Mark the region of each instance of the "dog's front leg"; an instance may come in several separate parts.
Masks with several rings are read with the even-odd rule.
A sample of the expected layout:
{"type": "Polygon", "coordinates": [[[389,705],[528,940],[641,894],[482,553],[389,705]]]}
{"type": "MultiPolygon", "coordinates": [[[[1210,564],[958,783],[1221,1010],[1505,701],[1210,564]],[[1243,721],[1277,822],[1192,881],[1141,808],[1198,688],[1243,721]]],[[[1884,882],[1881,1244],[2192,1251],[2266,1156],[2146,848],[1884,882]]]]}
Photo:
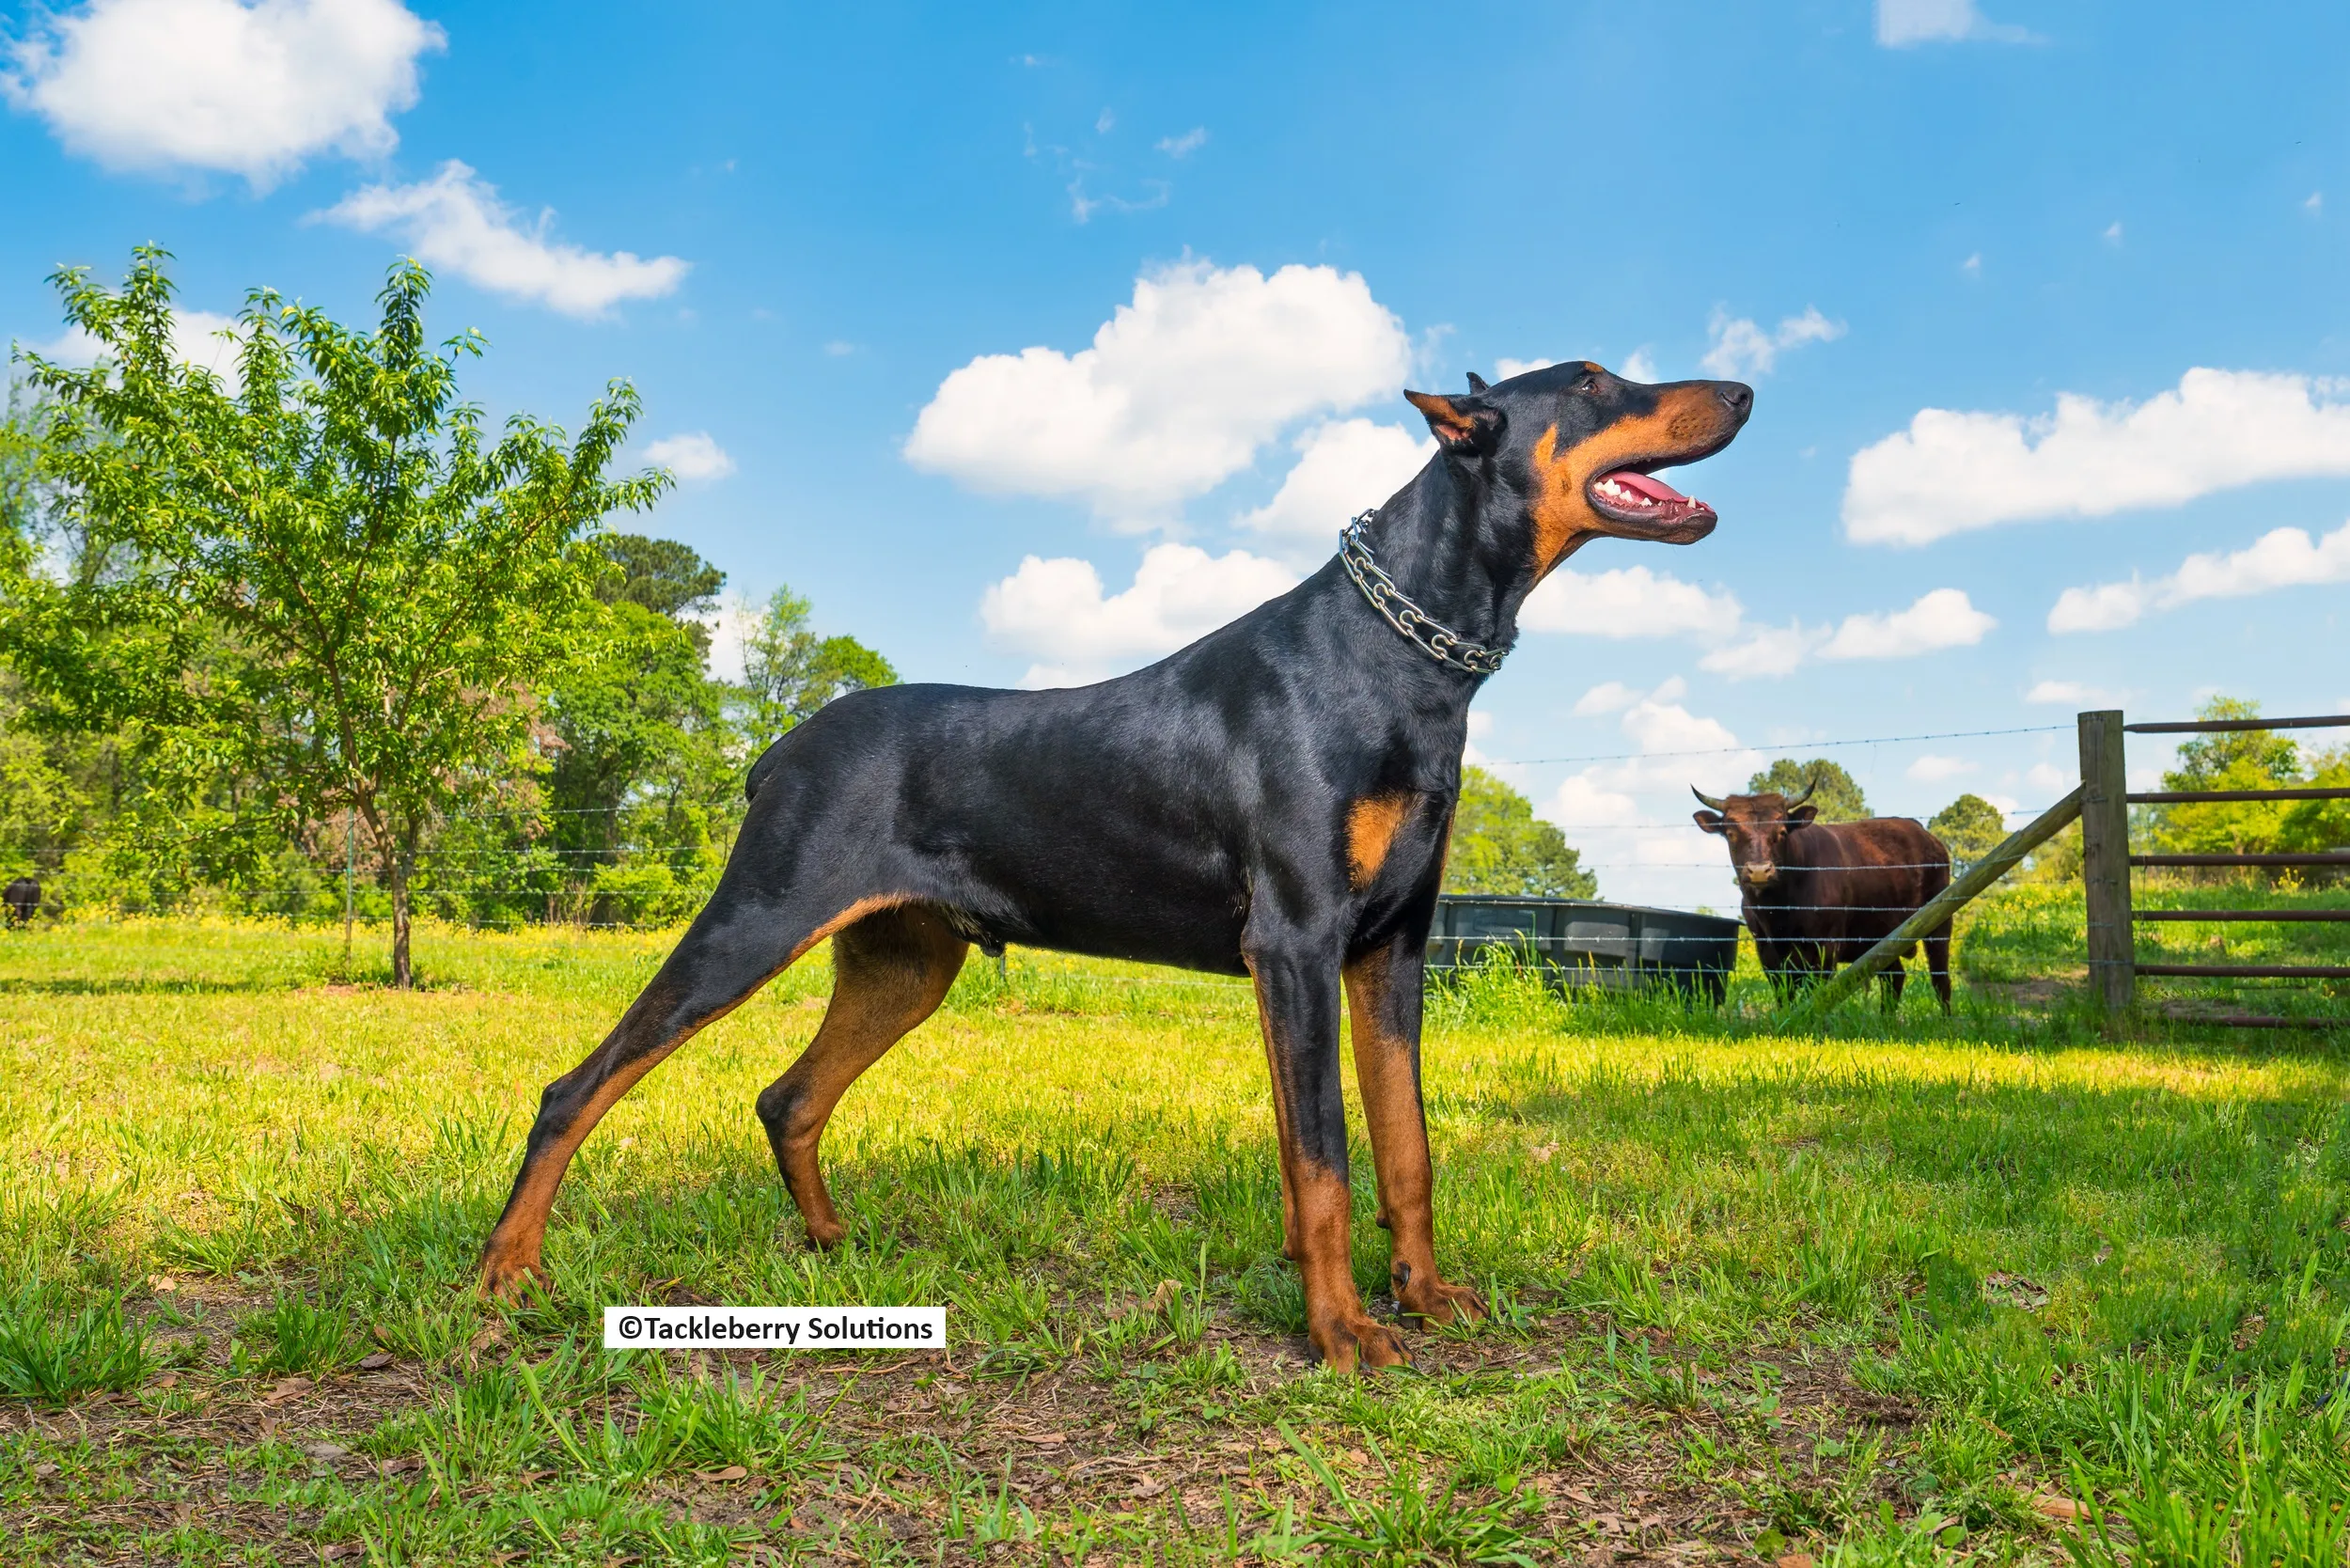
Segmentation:
{"type": "Polygon", "coordinates": [[[1336,951],[1321,942],[1292,941],[1260,945],[1249,956],[1272,1075],[1286,1206],[1294,1215],[1293,1251],[1303,1278],[1308,1337],[1324,1362],[1337,1370],[1398,1364],[1407,1360],[1398,1333],[1370,1318],[1354,1281],[1351,1252],[1351,1194],[1339,1047],[1339,976],[1336,951]]]}
{"type": "Polygon", "coordinates": [[[1419,1059],[1424,950],[1420,943],[1399,938],[1356,958],[1344,968],[1355,1061],[1376,1167],[1382,1218],[1391,1231],[1391,1278],[1396,1300],[1404,1312],[1439,1325],[1486,1317],[1485,1304],[1473,1289],[1446,1282],[1436,1268],[1433,1238],[1433,1175],[1420,1087],[1419,1059]]]}

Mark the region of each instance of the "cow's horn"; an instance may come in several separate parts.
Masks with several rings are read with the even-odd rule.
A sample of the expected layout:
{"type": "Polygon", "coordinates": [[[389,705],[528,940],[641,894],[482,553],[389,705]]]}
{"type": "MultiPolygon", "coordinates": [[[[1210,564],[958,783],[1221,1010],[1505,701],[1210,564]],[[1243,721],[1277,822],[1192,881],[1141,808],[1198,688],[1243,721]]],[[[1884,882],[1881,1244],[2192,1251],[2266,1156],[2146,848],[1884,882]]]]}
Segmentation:
{"type": "Polygon", "coordinates": [[[1726,801],[1709,796],[1692,786],[1692,793],[1705,806],[1716,811],[1727,812],[1726,801]]]}
{"type": "Polygon", "coordinates": [[[1788,808],[1792,809],[1808,802],[1817,788],[1817,776],[1813,775],[1808,781],[1806,789],[1803,793],[1788,803],[1788,808]]]}

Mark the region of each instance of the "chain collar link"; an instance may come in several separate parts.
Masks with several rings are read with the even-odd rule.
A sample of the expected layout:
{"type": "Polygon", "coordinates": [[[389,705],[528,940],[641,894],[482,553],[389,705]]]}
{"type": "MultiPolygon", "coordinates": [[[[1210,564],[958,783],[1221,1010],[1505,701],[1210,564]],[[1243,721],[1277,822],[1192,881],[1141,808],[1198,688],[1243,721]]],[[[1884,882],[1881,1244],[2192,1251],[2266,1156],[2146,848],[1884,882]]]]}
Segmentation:
{"type": "Polygon", "coordinates": [[[1406,596],[1377,561],[1365,532],[1373,512],[1368,510],[1353,518],[1341,533],[1340,559],[1347,572],[1371,604],[1393,628],[1437,662],[1480,676],[1496,674],[1510,650],[1509,644],[1490,648],[1467,640],[1430,617],[1406,596]]]}

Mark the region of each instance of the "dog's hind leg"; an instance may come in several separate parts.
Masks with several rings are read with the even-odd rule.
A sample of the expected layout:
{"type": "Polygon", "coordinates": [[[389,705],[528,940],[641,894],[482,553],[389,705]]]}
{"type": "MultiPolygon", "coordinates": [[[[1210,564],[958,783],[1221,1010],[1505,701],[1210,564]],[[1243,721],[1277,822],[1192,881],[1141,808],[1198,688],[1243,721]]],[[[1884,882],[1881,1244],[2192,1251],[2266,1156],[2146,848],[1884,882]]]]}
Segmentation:
{"type": "Polygon", "coordinates": [[[574,1152],[604,1113],[644,1075],[699,1029],[721,1018],[826,934],[900,900],[867,898],[827,920],[798,918],[772,902],[728,896],[725,883],[612,1031],[578,1066],[545,1088],[509,1199],[483,1250],[481,1282],[485,1293],[509,1295],[527,1277],[541,1276],[540,1248],[552,1202],[574,1152]]]}
{"type": "Polygon", "coordinates": [[[814,1039],[790,1069],[758,1097],[757,1110],[767,1133],[780,1173],[804,1219],[810,1242],[831,1247],[845,1234],[819,1168],[818,1148],[829,1116],[854,1081],[940,1005],[961,968],[968,946],[933,909],[911,905],[875,913],[837,933],[834,939],[835,983],[831,1001],[814,1039]]]}
{"type": "Polygon", "coordinates": [[[1325,1363],[1337,1370],[1400,1364],[1407,1359],[1397,1332],[1368,1316],[1352,1275],[1351,1204],[1345,1117],[1339,1056],[1339,991],[1336,954],[1301,942],[1296,948],[1256,945],[1246,957],[1254,980],[1272,1073],[1284,1187],[1306,1299],[1308,1338],[1325,1363]]]}
{"type": "Polygon", "coordinates": [[[1433,1177],[1420,1085],[1421,946],[1398,938],[1353,961],[1343,971],[1353,1029],[1353,1053],[1375,1163],[1382,1221],[1391,1231],[1391,1277],[1396,1301],[1404,1311],[1433,1323],[1449,1324],[1460,1314],[1477,1321],[1487,1312],[1475,1290],[1445,1282],[1435,1266],[1433,1236],[1433,1177]]]}

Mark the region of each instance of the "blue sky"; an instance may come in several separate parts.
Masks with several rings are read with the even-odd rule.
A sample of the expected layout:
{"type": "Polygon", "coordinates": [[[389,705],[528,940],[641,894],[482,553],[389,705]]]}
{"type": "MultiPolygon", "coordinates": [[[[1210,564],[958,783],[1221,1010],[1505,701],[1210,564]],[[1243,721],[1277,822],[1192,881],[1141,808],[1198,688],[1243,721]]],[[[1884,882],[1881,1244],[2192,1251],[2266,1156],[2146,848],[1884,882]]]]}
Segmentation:
{"type": "MultiPolygon", "coordinates": [[[[392,258],[415,251],[435,267],[438,328],[480,327],[494,347],[470,382],[486,404],[571,423],[608,376],[632,378],[647,400],[642,441],[691,476],[647,526],[695,544],[753,597],[788,581],[914,678],[995,683],[1091,678],[1150,659],[1311,568],[1351,508],[1380,500],[1418,460],[1423,429],[1397,391],[1571,355],[1668,378],[1728,369],[1757,385],[1757,414],[1735,447],[1682,478],[1724,521],[1690,549],[1598,542],[1543,590],[1519,650],[1483,697],[1475,742],[1586,848],[1609,896],[1730,903],[1719,847],[1687,825],[1685,785],[1731,788],[1763,757],[1822,739],[2064,727],[2082,705],[2173,717],[2218,689],[2290,713],[2349,708],[2350,447],[2344,10],[2316,7],[2058,6],[2044,0],[1856,0],[1776,7],[987,8],[436,6],[426,0],[102,0],[44,12],[10,6],[0,162],[0,335],[57,345],[51,269],[73,261],[114,276],[138,242],[171,247],[190,310],[227,313],[258,283],[360,317],[392,258]]],[[[1966,788],[2029,808],[2066,787],[2073,738],[2062,730],[1838,748],[1880,809],[1926,815],[1966,788]]]]}

